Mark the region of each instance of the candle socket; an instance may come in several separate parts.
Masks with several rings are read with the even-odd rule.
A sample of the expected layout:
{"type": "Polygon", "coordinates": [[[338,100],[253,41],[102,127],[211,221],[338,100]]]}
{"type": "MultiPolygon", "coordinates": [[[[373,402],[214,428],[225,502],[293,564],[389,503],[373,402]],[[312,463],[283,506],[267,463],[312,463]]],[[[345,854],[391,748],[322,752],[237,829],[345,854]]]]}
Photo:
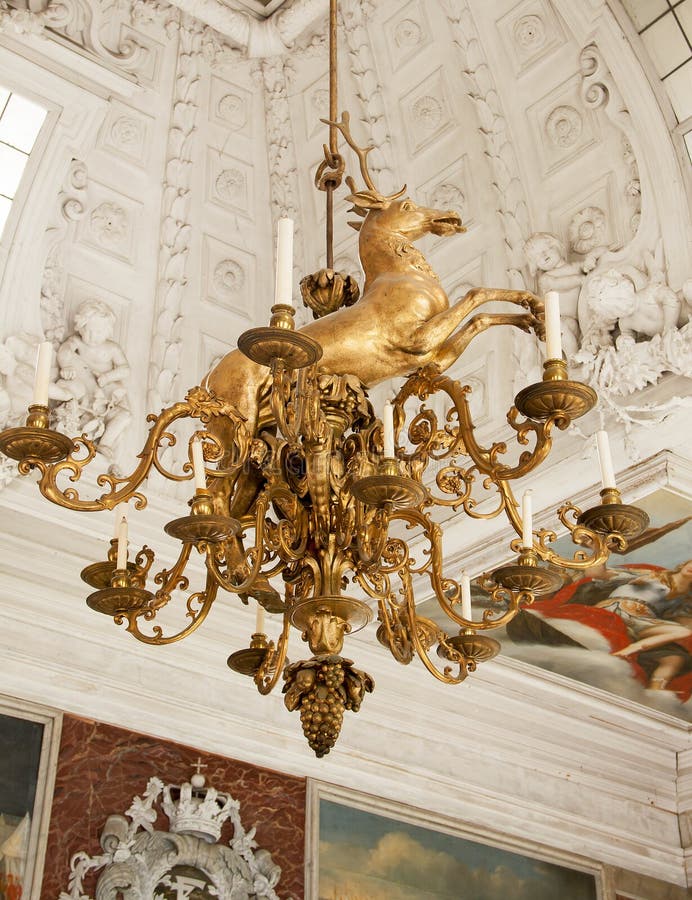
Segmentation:
{"type": "Polygon", "coordinates": [[[378,475],[399,476],[401,473],[399,461],[393,457],[383,457],[379,463],[378,468],[378,475]]]}
{"type": "Polygon", "coordinates": [[[559,359],[549,359],[544,362],[543,367],[543,381],[566,381],[568,377],[567,372],[567,364],[565,360],[561,358],[559,359]]]}
{"type": "MultiPolygon", "coordinates": [[[[112,586],[112,580],[116,572],[122,573],[123,570],[116,570],[118,542],[117,538],[111,538],[106,560],[93,563],[84,568],[81,573],[82,580],[92,587],[98,590],[103,590],[112,586]]],[[[127,561],[127,572],[129,579],[129,585],[141,588],[145,586],[148,573],[154,558],[154,553],[148,547],[144,547],[136,556],[134,561],[127,561]]]]}
{"type": "Polygon", "coordinates": [[[600,491],[601,503],[583,512],[578,516],[577,523],[605,536],[619,535],[627,540],[638,536],[649,526],[649,518],[646,512],[634,506],[622,503],[619,489],[612,487],[608,487],[600,491]]]}
{"type": "Polygon", "coordinates": [[[445,646],[439,645],[437,651],[437,655],[444,659],[456,662],[463,660],[469,671],[474,671],[477,665],[482,662],[487,661],[497,656],[501,648],[500,643],[494,639],[482,634],[477,633],[471,628],[462,628],[457,636],[446,637],[445,646]]]}
{"type": "Polygon", "coordinates": [[[115,568],[111,577],[111,588],[129,588],[131,585],[131,578],[127,569],[121,569],[115,568]]]}
{"type": "Polygon", "coordinates": [[[193,516],[206,515],[208,516],[213,514],[213,502],[210,490],[198,488],[189,503],[191,510],[193,516]]]}
{"type": "Polygon", "coordinates": [[[532,567],[537,567],[538,563],[538,556],[533,548],[522,547],[518,559],[518,565],[532,567]]]}
{"type": "Polygon", "coordinates": [[[535,596],[542,596],[553,593],[559,589],[563,583],[562,577],[553,571],[538,566],[538,556],[535,550],[528,548],[521,548],[518,558],[517,563],[501,567],[492,573],[492,577],[495,583],[513,592],[529,592],[535,596]]]}
{"type": "Polygon", "coordinates": [[[271,307],[271,311],[272,315],[270,321],[270,327],[280,328],[291,331],[295,330],[295,324],[294,317],[295,311],[292,305],[286,304],[277,304],[271,307]]]}
{"type": "Polygon", "coordinates": [[[26,421],[26,426],[30,428],[34,428],[49,429],[49,410],[48,406],[37,404],[33,404],[28,407],[28,411],[26,421]]]}
{"type": "Polygon", "coordinates": [[[597,401],[597,395],[591,387],[568,378],[567,365],[565,359],[549,359],[544,362],[542,380],[521,390],[515,398],[515,405],[518,411],[527,418],[541,421],[554,417],[559,428],[565,429],[571,421],[584,415],[592,409],[597,401]]]}
{"type": "Polygon", "coordinates": [[[178,518],[171,521],[164,526],[164,532],[184,543],[197,543],[201,541],[212,543],[219,543],[229,539],[241,531],[240,523],[234,518],[215,514],[212,494],[208,488],[198,488],[194,495],[188,503],[191,509],[191,515],[178,518]]]}
{"type": "MultiPolygon", "coordinates": [[[[65,459],[73,449],[73,441],[65,435],[49,428],[49,408],[44,404],[30,404],[25,425],[7,429],[0,433],[0,452],[20,463],[26,460],[30,468],[36,461],[46,464],[52,464],[65,459]]],[[[23,472],[20,465],[20,471],[25,475],[27,470],[23,472]]]]}
{"type": "MultiPolygon", "coordinates": [[[[231,654],[227,660],[227,666],[237,673],[254,679],[259,673],[271,648],[264,633],[254,633],[251,639],[250,647],[241,649],[231,654]]],[[[266,674],[270,674],[275,670],[274,666],[266,674]]]]}
{"type": "Polygon", "coordinates": [[[619,490],[614,487],[607,487],[600,491],[601,503],[602,505],[621,504],[621,495],[619,490]]]}
{"type": "MultiPolygon", "coordinates": [[[[88,606],[93,610],[112,617],[119,623],[125,615],[131,621],[139,615],[154,598],[153,593],[140,586],[143,580],[138,569],[135,574],[127,569],[116,569],[112,570],[110,586],[96,591],[88,596],[86,601],[88,606]]],[[[82,577],[87,580],[82,572],[82,577]]]]}
{"type": "Polygon", "coordinates": [[[400,462],[394,458],[384,457],[379,461],[377,474],[356,479],[351,486],[351,493],[359,500],[367,505],[382,508],[389,504],[393,509],[419,506],[426,498],[427,492],[423,485],[413,479],[401,474],[400,462]]]}

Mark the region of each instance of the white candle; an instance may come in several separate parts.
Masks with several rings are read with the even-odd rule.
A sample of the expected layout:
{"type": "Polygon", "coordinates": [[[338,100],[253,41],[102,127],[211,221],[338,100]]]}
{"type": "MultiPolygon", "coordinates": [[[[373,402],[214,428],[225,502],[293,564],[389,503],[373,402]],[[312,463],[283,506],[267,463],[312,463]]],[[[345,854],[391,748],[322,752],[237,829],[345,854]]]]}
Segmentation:
{"type": "Polygon", "coordinates": [[[127,518],[127,503],[119,503],[114,508],[114,523],[113,538],[118,540],[119,532],[120,521],[127,518]]]}
{"type": "Polygon", "coordinates": [[[127,518],[123,515],[119,522],[118,527],[117,552],[116,569],[124,571],[127,567],[128,541],[128,527],[127,518]]]}
{"type": "Polygon", "coordinates": [[[522,547],[526,549],[531,549],[533,545],[532,498],[531,500],[532,490],[526,490],[523,495],[522,502],[522,547]]]}
{"type": "Polygon", "coordinates": [[[265,610],[258,602],[257,606],[256,617],[255,633],[264,633],[265,623],[265,610]]]}
{"type": "Polygon", "coordinates": [[[600,465],[602,485],[603,489],[612,488],[616,488],[616,482],[611,453],[610,451],[608,433],[604,430],[599,430],[596,435],[599,461],[600,465]]]}
{"type": "Polygon", "coordinates": [[[283,217],[278,220],[276,264],[275,304],[292,305],[293,255],[293,234],[294,224],[292,219],[283,217]]]}
{"type": "Polygon", "coordinates": [[[462,572],[461,581],[461,614],[464,619],[471,621],[472,619],[471,594],[470,577],[464,572],[462,572]]]}
{"type": "Polygon", "coordinates": [[[545,313],[546,355],[546,359],[562,359],[562,347],[560,317],[559,293],[552,291],[546,293],[544,301],[545,313]]]}
{"type": "Polygon", "coordinates": [[[394,434],[393,407],[391,402],[387,400],[384,405],[383,422],[384,458],[395,458],[394,445],[394,434]]]}
{"type": "Polygon", "coordinates": [[[53,350],[51,342],[45,341],[38,345],[34,386],[32,404],[47,406],[53,350]]]}
{"type": "Polygon", "coordinates": [[[206,481],[205,463],[204,462],[202,441],[195,436],[192,441],[191,445],[193,469],[195,486],[195,490],[205,490],[207,486],[206,481]]]}

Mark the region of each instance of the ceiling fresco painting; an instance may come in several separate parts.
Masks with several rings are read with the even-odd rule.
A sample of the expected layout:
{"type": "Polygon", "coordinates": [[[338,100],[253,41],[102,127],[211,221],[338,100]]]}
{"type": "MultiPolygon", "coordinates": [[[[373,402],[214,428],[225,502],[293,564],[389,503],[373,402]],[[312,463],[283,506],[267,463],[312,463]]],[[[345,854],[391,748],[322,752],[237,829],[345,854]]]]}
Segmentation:
{"type": "MultiPolygon", "coordinates": [[[[637,504],[650,515],[650,527],[621,554],[613,553],[607,563],[593,570],[585,570],[550,597],[538,599],[497,634],[504,656],[526,662],[692,722],[692,502],[667,490],[656,490],[637,504]]],[[[488,594],[476,583],[473,587],[474,604],[486,609],[492,605],[488,594]]],[[[556,545],[566,552],[569,541],[563,538],[556,545]]],[[[420,610],[425,616],[427,603],[420,610]]]]}

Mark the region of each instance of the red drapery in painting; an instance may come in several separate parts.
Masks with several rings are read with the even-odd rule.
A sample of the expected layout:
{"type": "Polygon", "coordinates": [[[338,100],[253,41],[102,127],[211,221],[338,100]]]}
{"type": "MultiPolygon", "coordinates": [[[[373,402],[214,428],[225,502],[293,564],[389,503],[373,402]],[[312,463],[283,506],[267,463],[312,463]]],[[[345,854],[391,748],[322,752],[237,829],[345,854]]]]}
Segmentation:
{"type": "MultiPolygon", "coordinates": [[[[628,646],[633,641],[622,618],[612,611],[595,606],[581,604],[572,600],[580,587],[594,580],[590,576],[576,581],[562,588],[547,600],[537,601],[530,608],[548,619],[566,619],[576,621],[593,628],[605,637],[610,646],[611,652],[615,652],[628,646]]],[[[692,694],[692,671],[673,677],[666,688],[676,693],[682,701],[688,700],[692,694]]],[[[665,570],[662,567],[650,564],[628,564],[618,568],[637,574],[654,574],[665,570]]],[[[626,658],[632,669],[634,676],[646,686],[648,683],[648,674],[638,661],[638,654],[626,658]]],[[[692,655],[692,635],[688,638],[678,638],[673,642],[692,655]]]]}

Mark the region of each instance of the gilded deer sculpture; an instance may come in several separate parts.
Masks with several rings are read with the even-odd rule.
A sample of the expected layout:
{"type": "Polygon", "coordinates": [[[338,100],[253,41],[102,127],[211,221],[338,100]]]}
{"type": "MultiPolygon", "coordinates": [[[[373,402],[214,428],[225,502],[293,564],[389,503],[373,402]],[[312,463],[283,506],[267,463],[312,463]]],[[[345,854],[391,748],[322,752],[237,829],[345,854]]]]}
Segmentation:
{"type": "MultiPolygon", "coordinates": [[[[427,234],[450,236],[466,231],[457,212],[422,207],[403,195],[406,189],[388,196],[378,191],[367,168],[367,155],[372,148],[359,149],[351,137],[347,113],[337,126],[358,156],[366,189],[357,191],[351,178],[347,180],[353,192],[347,197],[363,220],[349,223],[359,231],[359,255],[365,278],[362,295],[355,305],[344,307],[301,328],[324,349],[318,368],[324,373],[355,376],[368,389],[387,379],[406,376],[425,366],[434,365],[443,371],[452,366],[475,336],[492,326],[506,324],[542,334],[543,302],[530,292],[504,289],[474,288],[452,306],[439,278],[413,242],[427,234]],[[480,313],[465,321],[479,307],[491,301],[509,302],[525,308],[522,313],[480,313]]],[[[228,353],[208,375],[205,384],[218,395],[234,403],[246,417],[251,434],[258,419],[260,401],[269,380],[268,369],[252,362],[237,349],[228,353]]]]}

